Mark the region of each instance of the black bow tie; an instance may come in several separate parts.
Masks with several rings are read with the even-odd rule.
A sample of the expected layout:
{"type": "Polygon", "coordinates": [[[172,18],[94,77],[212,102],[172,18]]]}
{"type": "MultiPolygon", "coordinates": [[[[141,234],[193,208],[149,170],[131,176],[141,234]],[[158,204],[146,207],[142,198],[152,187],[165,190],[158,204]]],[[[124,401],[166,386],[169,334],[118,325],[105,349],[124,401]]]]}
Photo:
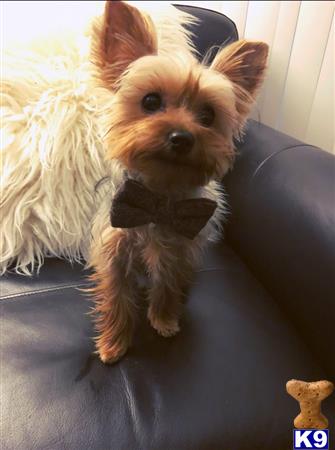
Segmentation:
{"type": "Polygon", "coordinates": [[[115,195],[112,204],[110,216],[112,226],[118,228],[130,228],[152,223],[169,226],[177,233],[182,235],[190,239],[194,238],[206,224],[214,212],[217,206],[216,202],[207,198],[189,199],[173,202],[167,197],[155,193],[151,191],[138,181],[131,179],[127,179],[118,190],[115,195]]]}

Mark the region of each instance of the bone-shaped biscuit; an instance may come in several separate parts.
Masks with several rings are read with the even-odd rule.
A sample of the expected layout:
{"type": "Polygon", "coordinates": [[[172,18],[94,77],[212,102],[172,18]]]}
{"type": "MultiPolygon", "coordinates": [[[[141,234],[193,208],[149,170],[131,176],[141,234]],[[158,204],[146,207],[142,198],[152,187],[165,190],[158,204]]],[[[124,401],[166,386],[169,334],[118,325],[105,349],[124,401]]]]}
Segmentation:
{"type": "Polygon", "coordinates": [[[289,394],[298,401],[300,405],[301,413],[294,419],[294,426],[299,429],[325,429],[328,425],[328,421],[321,411],[321,401],[330,395],[334,391],[334,386],[331,382],[326,380],[313,382],[306,382],[298,380],[289,380],[286,385],[286,389],[289,394]]]}

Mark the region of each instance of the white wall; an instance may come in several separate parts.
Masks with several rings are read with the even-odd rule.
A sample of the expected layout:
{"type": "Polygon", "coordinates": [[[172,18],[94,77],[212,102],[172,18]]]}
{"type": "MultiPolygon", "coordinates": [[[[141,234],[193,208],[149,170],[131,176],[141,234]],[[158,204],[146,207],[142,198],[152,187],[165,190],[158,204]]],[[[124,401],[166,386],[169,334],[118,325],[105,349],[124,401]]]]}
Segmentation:
{"type": "Polygon", "coordinates": [[[304,141],[335,153],[334,128],[334,2],[330,1],[177,1],[173,3],[189,4],[219,11],[230,17],[236,24],[241,38],[266,41],[271,47],[267,79],[258,100],[258,106],[253,115],[264,123],[304,141]]]}

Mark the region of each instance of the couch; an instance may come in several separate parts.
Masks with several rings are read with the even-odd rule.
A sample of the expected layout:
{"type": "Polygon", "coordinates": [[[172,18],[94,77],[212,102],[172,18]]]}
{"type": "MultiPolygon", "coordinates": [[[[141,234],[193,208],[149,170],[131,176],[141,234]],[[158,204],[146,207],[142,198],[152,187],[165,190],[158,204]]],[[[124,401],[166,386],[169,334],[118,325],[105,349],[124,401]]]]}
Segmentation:
{"type": "MultiPolygon", "coordinates": [[[[55,257],[47,259],[39,275],[27,277],[9,273],[1,278],[1,382],[2,450],[283,450],[292,448],[293,419],[299,412],[298,403],[285,392],[285,383],[292,378],[307,380],[335,379],[335,156],[250,120],[243,141],[238,144],[238,155],[234,169],[223,179],[230,207],[223,241],[210,247],[189,294],[179,335],[168,339],[159,337],[143,317],[138,326],[132,348],[120,362],[111,366],[102,364],[95,353],[92,341],[94,333],[89,312],[91,304],[89,297],[79,290],[87,285],[87,274],[80,265],[72,265],[55,257]]],[[[194,28],[194,38],[201,57],[210,47],[238,39],[235,25],[224,15],[201,8],[182,6],[202,20],[194,28]]],[[[324,401],[323,409],[330,422],[330,429],[335,426],[335,395],[324,401]]]]}

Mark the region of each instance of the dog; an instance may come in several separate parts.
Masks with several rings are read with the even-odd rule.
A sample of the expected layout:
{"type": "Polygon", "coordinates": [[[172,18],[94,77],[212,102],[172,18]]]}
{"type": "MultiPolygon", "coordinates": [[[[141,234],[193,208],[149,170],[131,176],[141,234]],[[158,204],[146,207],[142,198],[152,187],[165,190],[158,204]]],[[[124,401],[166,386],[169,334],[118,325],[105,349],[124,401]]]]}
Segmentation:
{"type": "MultiPolygon", "coordinates": [[[[21,128],[10,143],[14,155],[8,167],[15,167],[15,161],[23,162],[18,153],[22,150],[22,141],[29,145],[24,155],[30,157],[33,152],[36,163],[25,164],[14,189],[8,187],[15,174],[10,169],[5,186],[4,208],[6,220],[2,267],[6,268],[16,259],[17,269],[25,270],[37,258],[39,266],[46,254],[76,258],[83,254],[93,272],[90,292],[95,302],[94,313],[97,333],[96,348],[103,363],[114,363],[124,355],[131,344],[137,315],[138,277],[145,274],[148,284],[146,295],[148,306],[147,317],[152,327],[163,337],[174,336],[179,330],[179,321],[186,290],[207,244],[220,238],[225,211],[225,200],[220,181],[233,164],[235,152],[234,139],[239,137],[264,77],[268,52],[268,46],[261,42],[238,41],[219,50],[210,66],[198,62],[186,25],[195,19],[171,7],[168,14],[152,15],[122,1],[107,1],[102,15],[94,20],[91,25],[88,76],[76,94],[76,109],[57,102],[62,114],[56,125],[67,126],[70,137],[61,141],[57,134],[45,150],[41,151],[42,136],[36,153],[36,138],[28,140],[21,128]],[[70,150],[67,154],[57,154],[54,147],[63,144],[70,150]],[[71,120],[79,120],[80,132],[71,130],[71,120]],[[11,203],[18,194],[25,199],[15,208],[11,203]],[[57,167],[57,180],[50,169],[52,165],[57,167]],[[94,195],[92,188],[101,177],[94,195]]],[[[40,116],[36,110],[30,120],[45,128],[44,103],[39,96],[40,116]]],[[[23,82],[15,106],[21,110],[26,95],[23,82]]],[[[8,80],[6,94],[13,104],[12,84],[8,80]]],[[[10,126],[17,131],[18,123],[11,117],[10,126]]],[[[83,59],[81,68],[86,74],[86,63],[83,59]]]]}

